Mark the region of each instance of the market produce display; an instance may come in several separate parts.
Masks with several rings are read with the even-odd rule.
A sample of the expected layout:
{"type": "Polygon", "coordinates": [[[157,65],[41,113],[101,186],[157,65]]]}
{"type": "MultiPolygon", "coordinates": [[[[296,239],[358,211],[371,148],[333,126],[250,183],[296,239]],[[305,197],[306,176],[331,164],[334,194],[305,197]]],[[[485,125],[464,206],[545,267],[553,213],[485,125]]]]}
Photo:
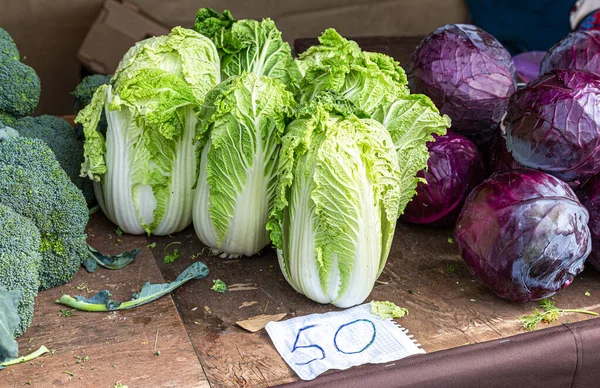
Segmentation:
{"type": "MultiPolygon", "coordinates": [[[[190,222],[183,214],[191,213],[198,238],[222,257],[252,256],[269,244],[268,230],[286,280],[298,291],[319,302],[348,307],[364,301],[385,264],[397,218],[438,226],[452,226],[466,197],[488,174],[485,162],[491,163],[491,171],[519,170],[518,177],[536,173],[521,168],[540,169],[576,185],[595,175],[596,116],[585,114],[595,102],[595,77],[576,70],[559,70],[534,81],[517,93],[514,66],[509,54],[494,37],[474,25],[446,25],[432,32],[415,50],[405,72],[390,56],[365,51],[330,28],[319,37],[319,44],[293,58],[290,49],[272,20],[236,20],[228,10],[220,14],[204,7],[196,13],[194,31],[176,28],[169,36],[144,40],[128,51],[108,86],[100,86],[92,102],[76,118],[86,129],[86,158],[82,171],[95,180],[105,214],[125,232],[163,234],[180,230],[190,222]],[[141,152],[149,141],[139,146],[125,142],[130,130],[139,139],[174,139],[182,132],[177,125],[187,128],[193,139],[185,160],[195,180],[184,185],[195,201],[181,206],[186,212],[165,216],[165,208],[172,203],[166,189],[176,177],[168,158],[153,160],[156,151],[141,152]],[[211,79],[194,80],[180,72],[186,67],[169,69],[174,77],[160,75],[168,66],[153,51],[172,52],[186,64],[185,52],[166,43],[171,39],[176,47],[188,47],[187,41],[202,42],[201,54],[211,79]],[[146,104],[169,90],[177,91],[180,104],[146,104]],[[109,149],[123,146],[132,153],[131,161],[113,161],[109,149]],[[102,106],[109,110],[107,138],[96,129],[102,106]],[[161,94],[157,86],[135,80],[150,77],[161,78],[161,94]],[[117,177],[123,171],[141,171],[145,174],[131,174],[133,182],[117,177]],[[200,84],[202,91],[187,99],[185,91],[200,84]],[[184,105],[189,123],[174,120],[186,114],[174,114],[184,105]],[[388,150],[395,149],[396,159],[387,161],[388,150]],[[171,227],[160,227],[162,216],[171,227]],[[577,141],[584,132],[586,141],[577,141]],[[545,153],[545,161],[535,153],[545,153]]],[[[555,285],[523,295],[497,293],[515,300],[537,299],[552,294],[571,281],[557,279],[555,285]]],[[[558,201],[550,191],[528,186],[521,194],[536,197],[544,204],[558,201]]],[[[579,265],[586,259],[590,246],[582,236],[572,248],[579,265]]],[[[523,247],[546,241],[543,234],[521,235],[515,237],[523,247]]],[[[549,260],[562,269],[568,259],[539,252],[541,262],[549,260]]],[[[515,275],[504,280],[506,287],[519,289],[522,279],[515,275]]],[[[587,211],[579,204],[581,234],[587,230],[587,211]]],[[[493,266],[493,256],[481,255],[482,267],[493,266]]],[[[514,217],[520,214],[514,205],[502,211],[514,217]]]]}
{"type": "MultiPolygon", "coordinates": [[[[34,70],[23,63],[11,36],[0,28],[0,363],[17,356],[15,337],[23,334],[31,322],[37,292],[69,282],[83,264],[91,272],[101,266],[115,271],[131,263],[139,250],[108,257],[88,246],[85,233],[94,200],[120,234],[168,236],[192,225],[199,240],[214,254],[226,258],[253,256],[270,245],[275,249],[282,275],[293,289],[316,302],[346,308],[365,302],[386,265],[398,220],[435,227],[453,228],[459,252],[474,278],[499,297],[518,303],[547,298],[568,286],[584,268],[585,260],[600,271],[600,77],[596,72],[596,32],[576,32],[557,44],[544,58],[540,75],[517,92],[514,66],[508,51],[491,35],[472,24],[443,25],[422,40],[404,69],[391,56],[366,51],[331,28],[324,31],[317,44],[295,57],[272,19],[236,20],[231,13],[202,8],[195,15],[194,30],[175,26],[168,35],[141,40],[126,52],[113,76],[94,76],[84,79],[74,92],[77,129],[56,116],[31,116],[40,96],[40,81],[34,70]]],[[[59,303],[88,312],[130,309],[154,300],[192,279],[206,278],[209,268],[197,261],[172,282],[144,285],[130,302],[115,302],[107,289],[90,298],[63,296],[59,303]]],[[[382,315],[403,316],[406,310],[389,304],[382,315]]],[[[179,259],[179,252],[165,250],[164,265],[179,259]]],[[[215,292],[229,292],[223,280],[213,279],[215,292]]],[[[530,329],[547,318],[535,317],[528,321],[530,329]]]]}

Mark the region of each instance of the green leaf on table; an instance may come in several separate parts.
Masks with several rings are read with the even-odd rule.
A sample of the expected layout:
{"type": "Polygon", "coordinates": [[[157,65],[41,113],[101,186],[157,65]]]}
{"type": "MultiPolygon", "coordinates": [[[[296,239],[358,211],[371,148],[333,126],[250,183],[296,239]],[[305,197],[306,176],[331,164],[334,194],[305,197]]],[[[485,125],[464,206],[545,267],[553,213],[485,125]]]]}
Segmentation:
{"type": "Polygon", "coordinates": [[[132,263],[140,251],[141,249],[137,248],[131,251],[127,251],[114,255],[107,255],[102,253],[90,246],[88,246],[89,255],[82,263],[88,272],[92,273],[97,270],[99,266],[109,269],[114,270],[122,269],[129,264],[132,263]]]}
{"type": "Polygon", "coordinates": [[[383,319],[394,318],[401,318],[408,315],[408,309],[400,307],[391,302],[387,301],[371,301],[370,304],[371,309],[371,313],[378,316],[383,319]]]}
{"type": "Polygon", "coordinates": [[[153,284],[146,282],[139,293],[134,293],[132,300],[125,302],[120,302],[110,299],[111,295],[108,290],[104,290],[89,298],[78,296],[72,297],[68,295],[62,295],[57,303],[65,305],[77,310],[95,312],[101,312],[130,309],[153,301],[171,292],[192,279],[201,279],[207,276],[209,271],[207,266],[201,262],[195,262],[185,270],[172,282],[160,284],[153,284]]]}

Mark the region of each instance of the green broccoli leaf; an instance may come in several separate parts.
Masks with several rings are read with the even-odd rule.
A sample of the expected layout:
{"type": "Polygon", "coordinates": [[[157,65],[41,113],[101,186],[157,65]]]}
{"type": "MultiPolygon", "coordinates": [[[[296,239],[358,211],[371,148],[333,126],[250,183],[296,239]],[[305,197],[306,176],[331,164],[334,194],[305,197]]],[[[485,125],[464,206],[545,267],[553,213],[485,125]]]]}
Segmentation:
{"type": "Polygon", "coordinates": [[[90,246],[88,246],[89,255],[84,260],[82,264],[88,272],[92,273],[97,270],[99,266],[113,270],[117,270],[123,268],[132,262],[140,251],[140,247],[131,251],[127,251],[114,255],[107,255],[100,252],[90,246]]]}
{"type": "Polygon", "coordinates": [[[209,271],[207,266],[201,262],[195,262],[180,274],[173,282],[161,284],[153,284],[146,282],[139,293],[134,293],[132,300],[125,302],[120,302],[109,299],[111,295],[108,290],[104,290],[88,299],[81,296],[72,297],[68,295],[63,295],[56,302],[70,307],[77,310],[95,312],[104,312],[116,310],[124,310],[133,308],[153,301],[171,292],[191,279],[201,279],[206,277],[209,271]]]}
{"type": "Polygon", "coordinates": [[[17,291],[8,290],[4,287],[0,287],[0,363],[9,358],[13,358],[18,356],[18,345],[14,337],[16,329],[19,328],[20,320],[17,309],[21,296],[21,292],[17,291]]]}

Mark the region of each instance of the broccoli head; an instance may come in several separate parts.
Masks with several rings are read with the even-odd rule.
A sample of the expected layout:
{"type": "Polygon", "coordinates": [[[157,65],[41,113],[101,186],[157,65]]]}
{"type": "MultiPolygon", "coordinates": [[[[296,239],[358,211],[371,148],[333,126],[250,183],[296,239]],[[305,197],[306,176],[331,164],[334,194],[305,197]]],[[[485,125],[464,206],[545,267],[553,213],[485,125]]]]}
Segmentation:
{"type": "Polygon", "coordinates": [[[10,137],[0,143],[0,203],[8,206],[21,215],[30,218],[39,230],[41,259],[40,272],[40,288],[45,289],[64,284],[71,280],[80,267],[81,263],[89,254],[85,232],[85,228],[89,218],[88,209],[82,193],[70,180],[60,165],[51,149],[41,140],[22,137],[10,137]]]}
{"type": "MultiPolygon", "coordinates": [[[[90,103],[95,92],[101,85],[108,85],[110,82],[110,76],[97,74],[85,77],[82,80],[72,93],[75,99],[75,113],[77,113],[90,103]]],[[[106,137],[107,124],[105,112],[102,112],[100,120],[96,129],[99,131],[106,137]]],[[[80,139],[84,139],[83,128],[81,124],[78,124],[78,136],[80,139]]]]}
{"type": "Polygon", "coordinates": [[[14,41],[8,32],[0,27],[0,62],[9,61],[20,61],[20,55],[16,45],[14,41]]]}
{"type": "Polygon", "coordinates": [[[0,62],[0,111],[17,116],[25,116],[30,114],[34,111],[38,104],[41,91],[41,87],[40,80],[34,69],[18,61],[9,61],[0,62]]]}
{"type": "Polygon", "coordinates": [[[10,207],[0,204],[0,286],[10,290],[20,290],[21,296],[17,310],[20,319],[20,323],[15,334],[20,336],[29,327],[34,313],[34,302],[40,284],[39,273],[41,258],[39,251],[40,243],[40,234],[33,221],[14,212],[10,207]]]}
{"type": "Polygon", "coordinates": [[[0,113],[8,114],[19,117],[31,114],[37,106],[39,101],[41,89],[40,80],[34,69],[19,61],[19,53],[14,42],[8,33],[4,30],[0,30],[0,113]]]}
{"type": "Polygon", "coordinates": [[[75,99],[75,110],[76,112],[82,109],[90,103],[95,92],[101,85],[108,85],[110,82],[111,76],[97,74],[89,76],[83,78],[76,88],[72,93],[75,99]]]}
{"type": "Polygon", "coordinates": [[[63,119],[48,115],[44,115],[35,117],[29,116],[18,119],[11,123],[10,126],[18,131],[20,135],[25,137],[41,139],[48,145],[71,180],[83,193],[89,206],[95,201],[93,185],[92,181],[86,178],[80,176],[81,165],[84,159],[83,154],[83,140],[79,139],[76,134],[73,126],[63,119]]]}

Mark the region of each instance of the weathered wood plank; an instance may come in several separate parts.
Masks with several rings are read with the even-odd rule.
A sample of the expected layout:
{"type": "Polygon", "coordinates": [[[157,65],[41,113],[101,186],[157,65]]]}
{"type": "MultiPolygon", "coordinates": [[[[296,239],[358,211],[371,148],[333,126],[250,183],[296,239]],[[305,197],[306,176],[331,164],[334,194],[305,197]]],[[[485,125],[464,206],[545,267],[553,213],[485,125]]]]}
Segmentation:
{"type": "MultiPolygon", "coordinates": [[[[229,284],[242,283],[251,285],[257,289],[220,294],[210,290],[212,282],[197,282],[173,294],[182,318],[209,380],[213,386],[234,387],[265,387],[293,381],[298,379],[277,353],[265,331],[250,333],[236,326],[234,322],[262,314],[289,313],[286,319],[296,316],[337,310],[334,306],[317,304],[295,292],[286,282],[279,269],[275,253],[271,248],[266,248],[259,256],[229,260],[207,255],[208,250],[198,241],[192,228],[172,237],[150,238],[158,243],[154,250],[160,262],[163,248],[171,241],[180,241],[180,260],[170,264],[157,263],[167,278],[173,277],[195,260],[202,260],[210,269],[209,280],[220,279],[229,284]]],[[[409,315],[397,321],[414,335],[428,352],[504,337],[524,332],[517,321],[521,315],[532,313],[537,303],[513,304],[494,296],[472,278],[458,253],[456,244],[448,242],[452,230],[436,230],[404,224],[399,222],[386,267],[368,300],[388,300],[409,309],[409,315]]],[[[585,308],[600,312],[600,273],[588,269],[555,298],[557,306],[567,308],[585,308]]],[[[553,326],[563,322],[590,319],[588,315],[567,315],[553,326]]],[[[542,324],[538,328],[548,327],[542,324]]]]}
{"type": "MultiPolygon", "coordinates": [[[[30,363],[14,366],[0,372],[0,387],[12,387],[29,385],[40,387],[113,387],[117,381],[130,387],[210,387],[171,297],[166,296],[154,302],[131,310],[108,313],[94,313],[74,311],[70,317],[61,316],[60,310],[68,308],[55,303],[62,293],[88,295],[108,288],[116,300],[129,300],[132,292],[137,291],[145,281],[160,282],[164,281],[144,236],[122,236],[119,244],[114,232],[115,227],[106,220],[102,214],[96,214],[88,227],[88,240],[93,247],[108,253],[114,253],[139,247],[143,248],[135,262],[122,270],[112,271],[100,269],[91,275],[81,268],[73,281],[63,286],[41,292],[36,302],[36,309],[32,326],[19,340],[20,354],[26,354],[43,344],[55,353],[44,356],[30,363]]],[[[194,286],[195,279],[182,287],[194,286]]]]}

